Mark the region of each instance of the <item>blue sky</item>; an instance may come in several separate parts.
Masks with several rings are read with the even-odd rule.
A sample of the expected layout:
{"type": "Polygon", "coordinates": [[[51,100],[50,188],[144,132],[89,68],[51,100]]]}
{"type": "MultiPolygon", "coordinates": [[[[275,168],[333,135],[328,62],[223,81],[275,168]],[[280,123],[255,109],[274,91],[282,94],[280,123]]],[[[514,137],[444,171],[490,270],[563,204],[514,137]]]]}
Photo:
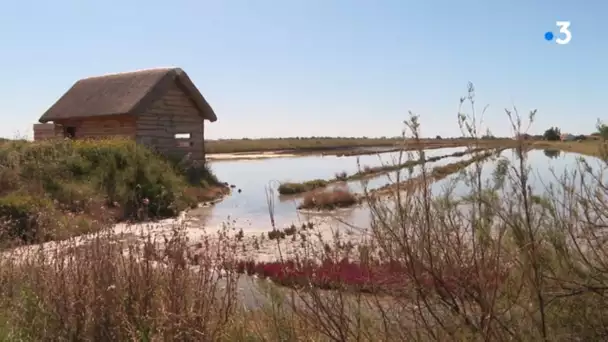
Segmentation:
{"type": "Polygon", "coordinates": [[[226,138],[276,136],[391,136],[400,134],[402,121],[410,110],[420,115],[424,136],[453,136],[459,134],[456,116],[459,97],[465,93],[467,81],[475,82],[479,104],[490,104],[485,122],[496,135],[511,134],[503,108],[516,104],[523,113],[534,107],[539,111],[532,130],[539,133],[554,124],[566,132],[583,133],[593,131],[597,118],[605,118],[608,96],[608,45],[602,40],[607,28],[604,17],[608,11],[608,1],[475,1],[337,0],[179,1],[134,0],[78,1],[0,1],[0,62],[3,67],[0,85],[0,137],[31,136],[31,124],[78,79],[88,76],[162,66],[180,66],[187,72],[215,110],[219,120],[206,127],[207,138],[226,138]],[[554,23],[559,20],[571,21],[572,41],[566,46],[543,40],[545,31],[559,31],[554,23]]]}

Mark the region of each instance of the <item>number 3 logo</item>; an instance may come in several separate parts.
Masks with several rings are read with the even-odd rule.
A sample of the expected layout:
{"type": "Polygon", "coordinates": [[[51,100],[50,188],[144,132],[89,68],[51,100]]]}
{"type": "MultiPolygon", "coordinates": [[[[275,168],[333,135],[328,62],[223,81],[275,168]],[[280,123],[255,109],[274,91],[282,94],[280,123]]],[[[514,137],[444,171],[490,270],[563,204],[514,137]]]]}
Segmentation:
{"type": "Polygon", "coordinates": [[[554,41],[558,44],[568,44],[572,38],[572,35],[569,29],[570,25],[570,21],[557,21],[556,24],[560,29],[560,31],[559,32],[565,35],[565,38],[558,38],[554,41]]]}

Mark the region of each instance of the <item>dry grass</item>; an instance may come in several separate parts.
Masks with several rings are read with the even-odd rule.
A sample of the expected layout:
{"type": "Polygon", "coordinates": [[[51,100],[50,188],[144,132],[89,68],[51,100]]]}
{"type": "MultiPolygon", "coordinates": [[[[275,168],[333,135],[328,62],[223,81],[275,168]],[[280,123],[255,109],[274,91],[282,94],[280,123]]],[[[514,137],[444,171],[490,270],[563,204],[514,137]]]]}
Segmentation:
{"type": "Polygon", "coordinates": [[[335,178],[327,180],[317,179],[299,183],[289,182],[281,183],[277,190],[282,195],[290,195],[303,193],[326,187],[332,183],[352,181],[375,177],[395,171],[437,161],[449,157],[458,157],[483,151],[488,148],[483,147],[479,147],[460,152],[455,152],[451,154],[431,157],[424,159],[407,160],[401,163],[387,164],[374,167],[364,166],[356,173],[349,175],[345,172],[336,173],[335,178]]]}
{"type": "Polygon", "coordinates": [[[604,146],[605,142],[601,140],[593,139],[590,139],[578,142],[576,141],[571,142],[553,141],[547,141],[533,142],[531,145],[532,148],[541,149],[556,149],[567,152],[577,153],[589,156],[597,157],[601,157],[605,148],[604,146]]]}
{"type": "Polygon", "coordinates": [[[301,193],[306,192],[320,188],[326,187],[330,182],[320,179],[316,179],[300,183],[290,182],[281,183],[277,190],[281,195],[289,195],[301,193]]]}
{"type": "MultiPolygon", "coordinates": [[[[430,173],[424,172],[419,176],[407,179],[403,181],[395,182],[391,183],[379,188],[371,190],[370,194],[374,195],[379,194],[392,194],[395,190],[400,191],[404,190],[407,191],[416,190],[421,186],[428,185],[429,182],[435,182],[460,171],[471,165],[480,163],[489,158],[500,153],[504,149],[499,149],[492,151],[488,151],[481,153],[475,153],[475,155],[468,160],[456,162],[433,168],[430,173]]],[[[475,152],[481,152],[479,150],[475,152]]]]}
{"type": "Polygon", "coordinates": [[[334,187],[334,188],[308,192],[303,198],[301,203],[298,208],[301,209],[328,210],[333,210],[339,208],[349,207],[359,203],[360,199],[346,187],[334,187]]]}
{"type": "Polygon", "coordinates": [[[299,151],[303,152],[339,149],[358,147],[383,146],[393,146],[398,143],[401,139],[393,138],[342,138],[338,137],[334,138],[330,137],[320,138],[313,137],[309,138],[274,138],[252,139],[233,139],[211,140],[205,141],[205,148],[207,153],[228,153],[251,152],[284,151],[294,152],[299,151]]]}
{"type": "Polygon", "coordinates": [[[483,161],[491,156],[499,154],[503,149],[499,149],[495,151],[490,151],[478,154],[468,160],[466,160],[448,164],[443,166],[439,166],[432,169],[431,175],[434,181],[440,180],[465,168],[470,165],[483,161]]]}
{"type": "Polygon", "coordinates": [[[201,188],[203,187],[188,187],[184,189],[184,194],[190,198],[195,198],[197,203],[201,203],[212,202],[220,200],[231,191],[230,187],[222,185],[214,185],[201,188]]]}
{"type": "MultiPolygon", "coordinates": [[[[211,270],[214,266],[210,258],[199,258],[197,262],[188,259],[181,239],[173,236],[167,250],[152,252],[155,248],[151,242],[141,249],[134,247],[125,255],[120,245],[111,243],[109,237],[100,237],[88,245],[54,254],[52,258],[39,252],[22,262],[4,258],[0,265],[0,308],[4,324],[0,329],[0,338],[6,340],[43,341],[78,340],[171,340],[175,341],[200,340],[215,340],[220,337],[234,312],[236,303],[231,281],[237,278],[228,274],[225,280],[220,280],[211,270]],[[142,257],[144,249],[148,254],[164,255],[165,263],[142,257]],[[189,263],[193,265],[192,269],[185,266],[189,263]]],[[[214,258],[214,263],[228,257],[228,252],[214,258]]]]}
{"type": "Polygon", "coordinates": [[[44,252],[35,249],[25,257],[10,258],[6,251],[0,263],[0,341],[272,341],[276,340],[323,341],[327,340],[310,322],[296,318],[288,303],[284,292],[267,283],[258,284],[255,280],[223,266],[233,264],[238,249],[235,237],[224,230],[220,244],[204,242],[202,252],[192,254],[186,239],[181,234],[178,226],[162,245],[148,237],[143,237],[144,245],[136,243],[120,244],[115,237],[102,234],[86,245],[67,244],[60,248],[44,252]]]}
{"type": "MultiPolygon", "coordinates": [[[[361,151],[352,151],[353,148],[368,147],[394,147],[398,150],[415,150],[421,148],[430,148],[453,147],[469,145],[475,140],[465,138],[443,139],[405,139],[401,137],[389,138],[353,138],[331,137],[314,137],[310,138],[274,138],[252,139],[237,139],[209,140],[205,142],[205,148],[207,153],[229,153],[252,152],[284,151],[291,153],[308,153],[329,152],[333,154],[339,154],[348,155],[352,153],[361,154],[361,151]]],[[[491,140],[479,140],[480,144],[495,146],[505,143],[511,143],[509,139],[493,139],[491,140]]]]}

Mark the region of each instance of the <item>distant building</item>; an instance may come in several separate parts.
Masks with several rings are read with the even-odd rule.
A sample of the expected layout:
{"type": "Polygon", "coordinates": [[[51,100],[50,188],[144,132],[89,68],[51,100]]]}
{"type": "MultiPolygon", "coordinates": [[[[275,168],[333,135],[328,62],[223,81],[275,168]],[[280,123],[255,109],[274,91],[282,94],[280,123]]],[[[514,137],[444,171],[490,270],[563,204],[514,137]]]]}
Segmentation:
{"type": "Polygon", "coordinates": [[[563,141],[574,141],[576,138],[577,137],[573,135],[568,133],[563,133],[562,135],[561,133],[560,140],[563,141]]]}

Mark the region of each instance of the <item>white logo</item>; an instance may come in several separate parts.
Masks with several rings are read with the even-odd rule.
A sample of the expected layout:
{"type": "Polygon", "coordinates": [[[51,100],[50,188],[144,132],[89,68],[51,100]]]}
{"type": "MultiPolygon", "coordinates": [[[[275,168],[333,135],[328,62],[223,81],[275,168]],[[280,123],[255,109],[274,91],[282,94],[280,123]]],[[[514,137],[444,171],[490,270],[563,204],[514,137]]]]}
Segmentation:
{"type": "Polygon", "coordinates": [[[569,21],[557,21],[556,24],[560,29],[559,32],[565,36],[556,38],[555,42],[558,44],[563,45],[568,44],[572,38],[572,35],[569,29],[569,28],[571,24],[569,21]]]}

